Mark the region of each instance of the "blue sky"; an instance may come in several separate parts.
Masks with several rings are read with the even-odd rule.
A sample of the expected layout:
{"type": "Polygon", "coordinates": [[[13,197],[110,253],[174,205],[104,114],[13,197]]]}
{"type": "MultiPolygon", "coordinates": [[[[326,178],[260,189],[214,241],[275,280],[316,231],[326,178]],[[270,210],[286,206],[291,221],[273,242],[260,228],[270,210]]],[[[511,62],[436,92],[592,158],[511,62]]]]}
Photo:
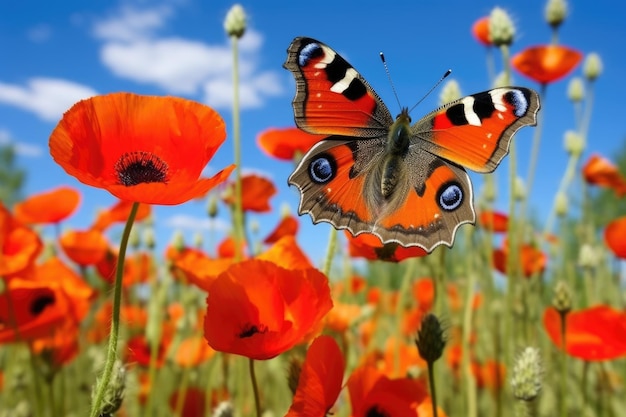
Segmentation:
{"type": "MultiPolygon", "coordinates": [[[[191,0],[86,2],[73,0],[58,2],[0,2],[0,45],[5,57],[0,68],[0,143],[14,143],[19,151],[19,165],[29,171],[25,194],[47,190],[64,183],[79,187],[84,194],[80,210],[67,224],[80,229],[89,226],[97,209],[115,203],[107,192],[83,186],[57,166],[49,156],[47,142],[50,133],[65,110],[84,97],[117,91],[129,91],[142,94],[177,95],[207,103],[221,112],[231,133],[231,54],[222,23],[232,2],[191,0]]],[[[395,114],[397,106],[377,53],[385,53],[401,103],[408,106],[422,96],[448,67],[466,95],[490,88],[485,63],[485,49],[471,37],[470,26],[497,5],[509,11],[517,27],[517,36],[512,48],[513,54],[528,46],[550,42],[551,33],[543,18],[545,1],[486,1],[342,2],[325,0],[313,2],[241,2],[249,16],[249,28],[241,43],[243,170],[261,172],[274,180],[280,191],[273,199],[274,214],[250,216],[260,224],[259,236],[263,236],[275,226],[281,206],[287,205],[295,213],[299,195],[285,184],[293,166],[264,156],[256,146],[256,135],[267,128],[293,126],[292,101],[295,83],[291,74],[282,68],[288,45],[295,36],[305,35],[319,39],[337,50],[367,79],[395,114]]],[[[626,65],[622,46],[626,38],[626,6],[618,2],[595,1],[570,3],[570,13],[560,32],[560,43],[579,49],[582,53],[597,52],[602,58],[605,70],[595,85],[596,96],[585,158],[595,151],[609,156],[621,147],[625,139],[624,108],[626,65]]],[[[562,146],[564,132],[575,127],[572,107],[565,97],[569,78],[549,86],[543,109],[545,119],[536,183],[531,196],[531,207],[544,219],[568,160],[562,146]]],[[[193,202],[177,207],[157,207],[155,211],[159,239],[163,246],[175,230],[183,230],[189,241],[194,232],[211,228],[204,217],[206,202],[193,202]]],[[[318,261],[326,245],[329,225],[311,226],[309,217],[302,217],[301,244],[318,261]]],[[[516,135],[521,175],[525,177],[533,129],[525,128],[516,135]]],[[[232,143],[229,137],[209,166],[209,170],[219,169],[232,162],[232,143]]],[[[413,112],[414,119],[436,107],[440,90],[431,95],[413,112]]],[[[508,167],[504,161],[497,174],[504,189],[508,167]]],[[[537,87],[533,82],[515,74],[515,84],[537,87]]],[[[502,189],[500,208],[505,209],[507,190],[502,189]]],[[[482,183],[480,176],[473,176],[476,190],[482,183]]],[[[221,230],[229,219],[224,215],[224,224],[213,225],[221,230]]]]}

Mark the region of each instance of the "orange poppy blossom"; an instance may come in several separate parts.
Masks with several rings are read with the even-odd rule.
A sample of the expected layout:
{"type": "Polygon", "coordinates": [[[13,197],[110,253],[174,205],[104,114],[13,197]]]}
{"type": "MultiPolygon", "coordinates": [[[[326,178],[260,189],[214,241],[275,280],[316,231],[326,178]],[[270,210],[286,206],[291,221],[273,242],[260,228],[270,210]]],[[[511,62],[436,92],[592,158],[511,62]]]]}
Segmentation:
{"type": "Polygon", "coordinates": [[[215,352],[207,343],[205,339],[200,335],[196,336],[195,335],[183,339],[179,344],[174,359],[175,363],[182,367],[193,367],[198,366],[212,358],[214,356],[215,352]]]}
{"type": "Polygon", "coordinates": [[[579,63],[583,57],[582,53],[568,47],[560,45],[540,45],[527,48],[512,57],[511,64],[519,73],[541,84],[548,84],[556,81],[562,78],[572,71],[579,63]]]}
{"type": "MultiPolygon", "coordinates": [[[[271,207],[269,203],[270,198],[276,194],[277,190],[272,181],[262,176],[255,174],[242,175],[242,207],[243,211],[262,213],[271,211],[271,207]]],[[[226,204],[233,206],[235,202],[235,191],[234,183],[229,183],[222,198],[226,204]]]]}
{"type": "Polygon", "coordinates": [[[15,205],[14,212],[16,219],[25,224],[51,224],[58,223],[72,215],[79,206],[81,196],[77,189],[66,186],[62,186],[52,190],[32,195],[15,205]]]}
{"type": "MultiPolygon", "coordinates": [[[[588,361],[595,361],[610,360],[626,356],[626,314],[607,305],[599,305],[571,312],[566,315],[565,351],[571,356],[588,361]]],[[[544,327],[554,345],[560,348],[563,346],[561,334],[561,316],[555,308],[549,307],[544,311],[543,320],[544,327]]]]}
{"type": "Polygon", "coordinates": [[[624,216],[611,221],[606,227],[604,233],[604,240],[606,244],[616,257],[623,259],[626,259],[626,216],[624,216]]]}
{"type": "MultiPolygon", "coordinates": [[[[233,236],[229,235],[220,242],[217,247],[217,258],[233,258],[237,255],[236,248],[236,242],[233,236]]],[[[246,246],[245,242],[240,242],[241,248],[240,252],[244,258],[246,255],[246,246]]]]}
{"type": "Polygon", "coordinates": [[[270,156],[282,160],[293,161],[303,155],[315,144],[329,135],[319,135],[307,133],[296,127],[288,128],[270,128],[260,133],[257,138],[257,143],[260,149],[270,156]]]}
{"type": "Polygon", "coordinates": [[[5,206],[0,201],[0,278],[5,278],[22,273],[31,267],[43,249],[43,244],[38,234],[33,231],[14,218],[5,206]]]}
{"type": "MultiPolygon", "coordinates": [[[[119,201],[107,209],[102,210],[97,214],[96,219],[91,227],[93,229],[104,231],[111,225],[115,223],[124,223],[128,218],[134,203],[132,201],[122,200],[117,200],[119,201]]],[[[136,213],[135,222],[141,221],[149,217],[152,211],[150,204],[140,204],[136,213]]]]}
{"type": "Polygon", "coordinates": [[[478,219],[478,225],[483,228],[491,231],[495,233],[504,233],[508,231],[508,217],[506,214],[496,211],[484,210],[479,214],[478,219]]]}
{"type": "Polygon", "coordinates": [[[325,321],[325,327],[330,330],[340,333],[345,333],[349,328],[349,327],[360,319],[363,312],[362,306],[358,304],[351,304],[335,301],[332,308],[326,316],[325,321]]]}
{"type": "MultiPolygon", "coordinates": [[[[140,334],[134,336],[129,339],[126,345],[127,349],[127,357],[126,361],[130,364],[137,364],[146,367],[150,365],[151,355],[151,349],[149,341],[144,334],[140,334]]],[[[159,368],[163,366],[165,362],[168,349],[170,345],[171,339],[167,334],[163,334],[158,344],[156,358],[156,367],[159,368]]]]}
{"type": "Polygon", "coordinates": [[[99,229],[89,229],[87,230],[69,230],[62,234],[59,240],[60,246],[68,258],[77,264],[83,267],[96,264],[104,258],[109,250],[109,244],[106,238],[99,229]]]}
{"type": "Polygon", "coordinates": [[[592,154],[582,168],[582,174],[585,181],[589,184],[613,189],[616,195],[620,197],[626,194],[626,178],[622,175],[617,166],[607,159],[597,154],[592,154]]]}
{"type": "Polygon", "coordinates": [[[472,34],[476,40],[480,43],[485,46],[490,46],[492,45],[489,26],[489,16],[485,16],[477,20],[472,26],[471,30],[472,34]]]}
{"type": "MultiPolygon", "coordinates": [[[[148,282],[153,273],[152,257],[148,252],[140,251],[126,256],[124,266],[122,285],[126,288],[136,284],[148,282]]],[[[99,275],[102,279],[110,284],[114,283],[118,259],[118,255],[115,249],[109,248],[101,260],[94,265],[99,275]]]]}
{"type": "Polygon", "coordinates": [[[288,235],[292,236],[296,236],[299,226],[298,219],[291,215],[285,215],[280,221],[273,231],[269,233],[267,237],[263,241],[264,244],[270,244],[274,243],[284,236],[288,235]]]}
{"type": "Polygon", "coordinates": [[[253,359],[270,359],[305,341],[319,326],[324,317],[332,307],[328,278],[317,270],[312,268],[288,270],[269,261],[258,259],[250,259],[235,264],[216,278],[209,287],[208,305],[204,325],[204,334],[210,346],[217,351],[241,355],[253,359]]]}
{"type": "Polygon", "coordinates": [[[316,338],[309,347],[299,376],[297,388],[291,405],[285,417],[318,417],[328,415],[338,397],[342,387],[343,376],[345,368],[345,362],[341,351],[336,341],[331,336],[323,335],[316,338]]]}
{"type": "Polygon", "coordinates": [[[65,323],[71,311],[71,300],[58,285],[51,285],[36,281],[14,278],[9,281],[7,289],[0,296],[0,343],[23,341],[52,336],[55,329],[65,323]]]}
{"type": "MultiPolygon", "coordinates": [[[[213,281],[222,273],[236,263],[233,257],[213,259],[209,257],[201,251],[195,250],[189,250],[177,258],[173,263],[174,268],[182,272],[188,281],[203,290],[208,291],[213,281]]],[[[288,269],[302,269],[313,268],[312,264],[306,255],[299,246],[293,236],[285,236],[279,240],[264,252],[256,256],[255,259],[269,261],[281,267],[288,269]]]]}
{"type": "Polygon", "coordinates": [[[364,417],[377,415],[386,416],[416,416],[419,404],[428,399],[426,384],[421,380],[406,378],[389,379],[384,373],[372,366],[366,364],[360,366],[353,371],[348,380],[347,386],[349,391],[353,417],[364,417]]]}
{"type": "Polygon", "coordinates": [[[216,185],[226,180],[234,166],[229,166],[211,178],[199,178],[202,172],[226,137],[225,124],[219,114],[209,107],[187,99],[172,97],[145,96],[121,92],[105,95],[95,96],[78,102],[66,112],[51,134],[49,141],[50,152],[53,158],[66,172],[85,184],[106,190],[122,200],[152,204],[175,205],[204,195],[216,185]]]}
{"type": "MultiPolygon", "coordinates": [[[[546,269],[548,260],[547,256],[540,250],[533,245],[524,243],[520,246],[519,260],[522,270],[523,277],[529,278],[536,274],[541,274],[546,269]]],[[[509,253],[507,242],[505,241],[502,248],[498,248],[493,250],[493,260],[494,268],[502,274],[506,274],[507,268],[507,260],[509,253]]]]}
{"type": "Polygon", "coordinates": [[[364,258],[370,260],[380,260],[390,262],[399,262],[408,258],[415,257],[421,257],[429,254],[424,249],[419,247],[403,247],[396,243],[389,243],[383,245],[379,238],[375,235],[367,233],[362,233],[357,236],[353,236],[349,231],[345,231],[345,235],[348,242],[348,251],[351,257],[360,258],[364,258]]]}
{"type": "Polygon", "coordinates": [[[70,363],[79,353],[79,326],[71,321],[67,320],[54,330],[53,336],[41,338],[31,341],[30,346],[33,353],[43,358],[53,367],[58,369],[65,365],[70,363]]]}
{"type": "Polygon", "coordinates": [[[472,369],[477,382],[476,383],[478,388],[486,388],[494,392],[502,389],[506,381],[506,368],[503,364],[492,359],[488,359],[482,363],[473,362],[472,365],[473,365],[472,369]]]}

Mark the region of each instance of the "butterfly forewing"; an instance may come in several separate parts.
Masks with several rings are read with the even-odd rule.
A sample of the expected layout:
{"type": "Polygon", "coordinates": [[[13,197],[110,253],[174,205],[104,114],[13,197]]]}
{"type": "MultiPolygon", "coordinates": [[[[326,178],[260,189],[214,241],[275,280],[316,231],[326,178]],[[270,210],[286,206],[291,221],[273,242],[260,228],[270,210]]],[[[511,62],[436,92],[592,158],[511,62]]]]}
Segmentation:
{"type": "Polygon", "coordinates": [[[359,138],[386,137],[389,126],[393,123],[393,118],[380,98],[371,87],[353,67],[331,48],[320,42],[310,38],[295,38],[288,50],[288,57],[284,66],[292,72],[296,79],[296,95],[293,101],[295,120],[298,127],[310,133],[361,137],[359,138]]]}

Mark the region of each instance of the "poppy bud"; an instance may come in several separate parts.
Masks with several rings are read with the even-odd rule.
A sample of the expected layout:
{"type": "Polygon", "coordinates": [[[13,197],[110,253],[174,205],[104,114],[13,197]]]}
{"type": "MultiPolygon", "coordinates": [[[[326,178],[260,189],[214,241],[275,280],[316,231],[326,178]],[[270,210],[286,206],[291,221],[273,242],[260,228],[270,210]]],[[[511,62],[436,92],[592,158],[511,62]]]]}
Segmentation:
{"type": "Polygon", "coordinates": [[[509,15],[503,8],[495,7],[491,12],[489,22],[490,39],[495,46],[511,45],[513,41],[515,33],[515,27],[509,15]]]}
{"type": "Polygon", "coordinates": [[[600,258],[597,248],[596,250],[591,244],[585,243],[580,248],[578,256],[578,265],[583,268],[593,268],[597,266],[600,258]]]}
{"type": "MultiPolygon", "coordinates": [[[[113,366],[112,376],[109,384],[105,392],[105,394],[102,407],[98,415],[103,416],[113,416],[121,406],[124,398],[126,383],[126,370],[123,364],[120,360],[116,360],[113,366]]],[[[92,392],[92,398],[96,393],[92,392]]]]}
{"type": "Polygon", "coordinates": [[[579,102],[583,100],[584,96],[584,86],[582,80],[578,77],[573,77],[570,81],[568,86],[567,95],[569,99],[573,102],[579,102]]]}
{"type": "Polygon", "coordinates": [[[566,194],[562,192],[558,192],[555,198],[554,204],[555,208],[555,212],[557,216],[561,217],[565,217],[567,214],[569,206],[569,202],[566,194]]]}
{"type": "Polygon", "coordinates": [[[565,132],[564,139],[564,148],[570,155],[578,157],[581,154],[585,147],[585,139],[581,135],[576,132],[570,130],[570,131],[565,132]]]}
{"type": "Polygon", "coordinates": [[[461,92],[460,87],[457,81],[451,78],[443,87],[441,92],[439,102],[440,100],[440,105],[444,105],[458,99],[462,96],[461,92]]]}
{"type": "Polygon", "coordinates": [[[540,391],[542,386],[543,370],[539,349],[532,347],[526,347],[515,361],[512,374],[511,384],[513,395],[518,399],[524,401],[531,401],[536,398],[540,391]]]}
{"type": "Polygon", "coordinates": [[[441,357],[446,341],[441,323],[435,314],[429,313],[423,317],[420,328],[417,333],[416,343],[420,357],[427,362],[432,364],[441,357]]]}
{"type": "Polygon", "coordinates": [[[289,360],[288,367],[288,386],[293,395],[295,395],[298,385],[302,368],[303,363],[302,359],[296,356],[292,356],[289,360]]]}
{"type": "Polygon", "coordinates": [[[224,21],[224,28],[227,34],[232,37],[241,38],[244,34],[246,27],[246,16],[245,12],[243,8],[240,4],[235,4],[229,10],[224,21]]]}
{"type": "Polygon", "coordinates": [[[193,246],[196,248],[201,249],[203,245],[203,238],[202,233],[198,232],[194,234],[193,239],[193,246]]]}
{"type": "Polygon", "coordinates": [[[143,233],[143,239],[147,248],[150,249],[154,249],[156,245],[156,240],[154,230],[151,228],[146,228],[143,233]]]}
{"type": "Polygon", "coordinates": [[[526,197],[527,193],[526,186],[524,180],[520,177],[516,177],[515,180],[513,189],[515,201],[523,201],[526,197]]]}
{"type": "Polygon", "coordinates": [[[592,52],[587,55],[584,61],[583,66],[583,74],[589,81],[593,81],[601,74],[603,69],[602,62],[598,54],[592,52]]]}
{"type": "Polygon", "coordinates": [[[567,314],[571,310],[572,306],[572,296],[571,291],[568,285],[565,281],[558,281],[555,287],[554,298],[553,296],[552,304],[557,311],[562,314],[567,314]]]}
{"type": "Polygon", "coordinates": [[[215,407],[212,414],[210,415],[217,417],[233,417],[234,415],[234,411],[233,406],[230,402],[226,401],[222,401],[215,407]]]}
{"type": "Polygon", "coordinates": [[[567,15],[567,4],[565,0],[549,0],[546,6],[545,13],[545,18],[549,25],[555,29],[559,27],[565,19],[567,15]]]}

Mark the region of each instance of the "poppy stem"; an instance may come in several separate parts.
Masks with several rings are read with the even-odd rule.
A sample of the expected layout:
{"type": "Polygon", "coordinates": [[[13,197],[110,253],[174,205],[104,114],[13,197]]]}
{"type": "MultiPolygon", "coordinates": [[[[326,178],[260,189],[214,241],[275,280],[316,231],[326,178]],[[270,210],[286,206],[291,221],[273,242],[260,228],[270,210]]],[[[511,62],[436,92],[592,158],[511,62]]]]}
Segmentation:
{"type": "Polygon", "coordinates": [[[560,387],[561,391],[560,400],[560,411],[559,416],[564,417],[567,415],[566,398],[568,397],[567,392],[568,381],[567,370],[567,351],[566,347],[567,325],[567,312],[559,312],[560,317],[561,329],[561,374],[560,387]]]}
{"type": "Polygon", "coordinates": [[[231,40],[233,57],[233,107],[232,111],[233,133],[235,176],[234,192],[235,192],[233,219],[234,223],[235,247],[235,257],[238,261],[243,258],[242,249],[242,243],[245,242],[243,213],[242,198],[241,150],[240,116],[239,97],[239,82],[238,59],[238,36],[231,36],[231,40]]]}
{"type": "Polygon", "coordinates": [[[434,374],[434,361],[428,361],[427,363],[428,369],[428,373],[431,396],[432,412],[433,417],[438,417],[438,409],[436,397],[435,379],[434,374]]]}
{"type": "MultiPolygon", "coordinates": [[[[543,116],[544,112],[540,111],[537,115],[537,123],[533,130],[533,136],[530,160],[527,173],[526,190],[526,198],[524,198],[520,215],[525,218],[529,198],[534,181],[542,133],[543,121],[543,116]]],[[[542,83],[540,93],[542,104],[545,104],[545,100],[547,88],[547,83],[542,83]]]]}
{"type": "Polygon", "coordinates": [[[262,413],[261,412],[261,408],[259,392],[258,385],[256,378],[254,366],[254,359],[250,358],[249,361],[249,366],[250,376],[252,384],[255,402],[256,416],[261,417],[262,413]]]}
{"type": "Polygon", "coordinates": [[[102,404],[110,381],[113,373],[114,366],[117,356],[117,345],[119,333],[121,301],[122,297],[122,281],[124,270],[125,257],[131,231],[140,203],[134,202],[122,234],[114,285],[114,292],[112,318],[110,334],[106,360],[102,376],[96,387],[91,408],[90,417],[98,417],[101,413],[102,404]]]}
{"type": "Polygon", "coordinates": [[[337,235],[337,231],[334,227],[330,227],[330,232],[326,255],[322,272],[327,276],[328,276],[330,272],[335,251],[336,247],[337,235]]]}

